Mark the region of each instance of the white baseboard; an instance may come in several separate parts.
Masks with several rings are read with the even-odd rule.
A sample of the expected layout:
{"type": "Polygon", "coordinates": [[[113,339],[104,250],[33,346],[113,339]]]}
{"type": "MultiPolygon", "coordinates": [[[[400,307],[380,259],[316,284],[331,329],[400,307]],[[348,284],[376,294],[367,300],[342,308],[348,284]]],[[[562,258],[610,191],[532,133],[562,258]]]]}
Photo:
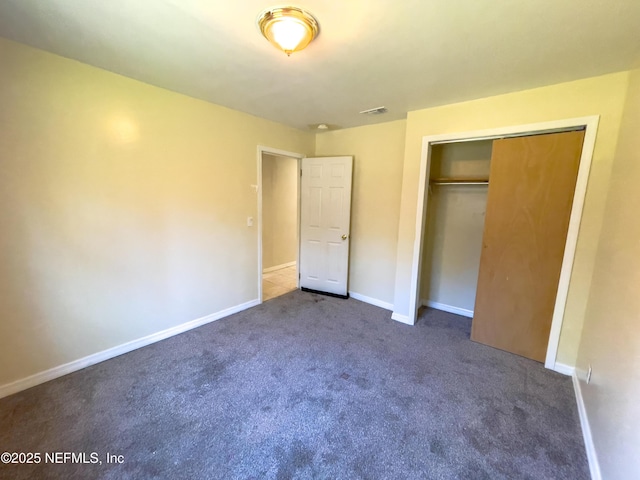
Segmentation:
{"type": "Polygon", "coordinates": [[[263,269],[263,273],[268,273],[286,268],[293,266],[296,266],[297,261],[295,261],[287,263],[270,267],[263,269]]]}
{"type": "Polygon", "coordinates": [[[422,300],[421,302],[422,306],[425,306],[443,311],[471,318],[473,318],[474,313],[473,310],[470,310],[457,307],[429,300],[422,300]]]}
{"type": "Polygon", "coordinates": [[[408,315],[398,314],[400,313],[394,312],[393,311],[391,318],[396,321],[409,325],[415,325],[411,321],[408,315]]]}
{"type": "Polygon", "coordinates": [[[254,300],[190,321],[176,326],[102,351],[30,376],[4,385],[0,386],[0,398],[2,398],[90,366],[102,362],[151,344],[179,334],[260,304],[259,300],[254,300]]]}
{"type": "Polygon", "coordinates": [[[573,376],[575,372],[575,367],[560,363],[556,362],[552,370],[558,373],[560,373],[569,376],[573,376]]]}
{"type": "Polygon", "coordinates": [[[357,293],[358,292],[348,291],[351,298],[391,311],[393,310],[393,304],[357,293]]]}
{"type": "Polygon", "coordinates": [[[592,480],[602,480],[600,469],[593,440],[585,406],[581,391],[581,385],[574,368],[574,372],[572,376],[573,384],[576,397],[578,411],[589,465],[592,480]]]}

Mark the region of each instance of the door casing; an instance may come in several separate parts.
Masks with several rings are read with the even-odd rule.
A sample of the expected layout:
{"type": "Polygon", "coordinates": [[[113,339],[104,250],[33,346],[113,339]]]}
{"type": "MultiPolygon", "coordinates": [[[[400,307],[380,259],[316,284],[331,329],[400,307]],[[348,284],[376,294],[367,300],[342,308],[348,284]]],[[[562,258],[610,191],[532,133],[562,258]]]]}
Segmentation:
{"type": "Polygon", "coordinates": [[[597,115],[540,123],[501,127],[492,129],[434,135],[423,137],[419,179],[415,234],[412,261],[408,316],[400,313],[395,305],[392,316],[394,320],[413,325],[416,321],[417,317],[420,282],[420,271],[426,214],[428,206],[427,185],[431,163],[431,147],[436,144],[452,143],[561,132],[585,128],[585,136],[573,201],[560,278],[554,308],[551,329],[545,362],[545,367],[562,373],[568,373],[563,365],[557,365],[556,360],[570,280],[576,249],[580,223],[583,211],[588,179],[591,166],[599,118],[597,115]]]}

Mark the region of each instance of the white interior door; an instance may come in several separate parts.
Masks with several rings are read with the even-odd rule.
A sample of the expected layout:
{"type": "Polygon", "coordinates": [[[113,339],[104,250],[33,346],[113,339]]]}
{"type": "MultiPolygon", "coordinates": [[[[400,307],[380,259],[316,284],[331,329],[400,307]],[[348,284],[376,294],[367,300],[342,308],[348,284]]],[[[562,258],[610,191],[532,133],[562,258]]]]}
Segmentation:
{"type": "Polygon", "coordinates": [[[347,297],[350,231],[350,217],[353,156],[335,157],[303,158],[302,163],[300,224],[300,288],[347,297]]]}

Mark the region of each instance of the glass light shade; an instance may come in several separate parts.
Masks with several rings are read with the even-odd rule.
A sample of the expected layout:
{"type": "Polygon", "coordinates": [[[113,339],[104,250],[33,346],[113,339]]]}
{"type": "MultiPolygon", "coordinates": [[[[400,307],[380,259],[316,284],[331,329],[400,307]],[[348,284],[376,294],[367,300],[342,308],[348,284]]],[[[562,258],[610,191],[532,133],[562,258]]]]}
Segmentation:
{"type": "Polygon", "coordinates": [[[314,39],[318,32],[318,24],[314,17],[308,13],[296,7],[283,7],[270,9],[262,13],[258,18],[258,25],[262,33],[273,45],[282,50],[288,55],[294,52],[302,50],[314,39]]]}
{"type": "Polygon", "coordinates": [[[285,52],[293,52],[302,44],[309,44],[310,34],[308,29],[303,25],[294,19],[285,18],[273,23],[268,34],[285,52]]]}

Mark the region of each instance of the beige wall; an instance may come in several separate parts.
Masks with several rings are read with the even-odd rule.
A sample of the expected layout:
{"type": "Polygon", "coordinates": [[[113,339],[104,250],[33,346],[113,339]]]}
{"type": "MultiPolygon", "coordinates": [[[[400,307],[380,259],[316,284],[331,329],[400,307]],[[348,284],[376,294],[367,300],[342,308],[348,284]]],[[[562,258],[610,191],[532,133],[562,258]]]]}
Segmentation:
{"type": "Polygon", "coordinates": [[[263,232],[263,259],[262,263],[263,269],[267,269],[296,261],[298,249],[298,233],[297,214],[298,196],[297,192],[298,184],[298,160],[294,158],[263,154],[262,170],[263,232]]]}
{"type": "MultiPolygon", "coordinates": [[[[421,300],[434,302],[470,312],[474,310],[487,199],[488,187],[484,185],[450,185],[446,186],[432,186],[428,195],[426,228],[423,244],[423,260],[421,276],[421,300]]],[[[432,148],[430,178],[488,178],[492,151],[492,141],[478,141],[437,145],[432,148]]]]}
{"type": "Polygon", "coordinates": [[[621,130],[612,173],[584,327],[579,352],[577,368],[582,380],[581,387],[603,478],[609,480],[637,478],[640,471],[640,458],[637,453],[640,442],[640,224],[638,210],[640,198],[640,70],[634,70],[631,75],[621,130]],[[584,384],[584,373],[590,364],[593,370],[590,385],[584,384]]]}
{"type": "Polygon", "coordinates": [[[597,245],[612,162],[616,144],[628,78],[628,72],[614,74],[456,104],[409,112],[407,121],[401,205],[399,223],[394,309],[400,314],[408,315],[411,269],[415,232],[419,169],[422,137],[426,135],[470,131],[594,115],[600,115],[600,121],[571,281],[557,360],[568,365],[575,365],[597,245]]]}
{"type": "Polygon", "coordinates": [[[314,135],[161,89],[15,43],[0,39],[0,166],[0,376],[1,385],[212,313],[258,299],[257,228],[247,227],[247,216],[257,216],[257,197],[251,186],[257,182],[257,144],[308,154],[314,152],[314,135]]]}
{"type": "Polygon", "coordinates": [[[402,178],[402,167],[404,148],[405,121],[396,121],[369,126],[359,127],[318,134],[316,140],[316,156],[345,155],[354,155],[354,165],[352,201],[349,290],[388,303],[393,303],[398,223],[398,216],[402,178]]]}

